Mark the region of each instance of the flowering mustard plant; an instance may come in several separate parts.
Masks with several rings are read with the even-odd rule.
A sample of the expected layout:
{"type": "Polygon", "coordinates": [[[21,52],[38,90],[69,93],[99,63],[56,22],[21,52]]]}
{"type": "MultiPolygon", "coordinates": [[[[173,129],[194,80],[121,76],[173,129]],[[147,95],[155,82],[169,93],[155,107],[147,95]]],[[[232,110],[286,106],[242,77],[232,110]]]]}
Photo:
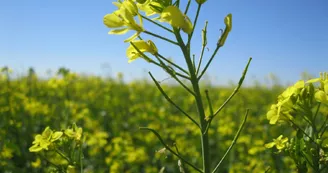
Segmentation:
{"type": "Polygon", "coordinates": [[[327,73],[320,73],[320,78],[311,79],[307,81],[301,80],[297,82],[292,86],[288,87],[282,94],[278,96],[278,103],[271,106],[271,110],[266,114],[270,124],[273,125],[279,124],[282,126],[290,126],[294,133],[288,134],[291,139],[289,143],[287,138],[282,138],[282,134],[272,142],[265,145],[268,148],[277,147],[278,151],[288,155],[293,160],[296,165],[296,171],[300,173],[305,173],[311,170],[318,173],[324,172],[328,172],[327,161],[328,155],[327,138],[327,134],[326,134],[328,118],[327,99],[327,73]],[[314,85],[315,83],[319,83],[319,85],[314,85]]]}
{"type": "MultiPolygon", "coordinates": [[[[29,148],[29,152],[37,152],[46,161],[52,165],[54,170],[61,172],[73,173],[77,172],[77,167],[80,167],[80,172],[83,172],[82,156],[82,128],[78,126],[74,123],[72,128],[69,128],[63,131],[57,131],[53,132],[50,127],[46,127],[42,134],[35,135],[35,139],[33,142],[33,146],[29,148]],[[52,158],[47,158],[46,155],[52,155],[52,158]],[[59,162],[58,162],[58,158],[59,160],[63,160],[66,162],[59,162]],[[53,161],[57,159],[58,165],[53,161]],[[69,147],[69,151],[65,150],[69,147]],[[57,155],[53,155],[55,152],[57,155]],[[63,163],[66,165],[63,167],[63,163]],[[76,153],[78,154],[71,154],[76,153]]],[[[36,162],[35,165],[40,163],[36,162]]]]}
{"type": "MultiPolygon", "coordinates": [[[[126,52],[128,58],[128,62],[132,62],[138,58],[142,58],[148,62],[161,68],[184,88],[192,97],[197,107],[198,116],[199,120],[197,121],[178,105],[170,97],[153,75],[149,72],[151,78],[165,99],[198,128],[201,142],[202,168],[200,168],[186,159],[178,150],[177,145],[172,145],[165,142],[157,131],[149,127],[140,127],[140,129],[152,132],[159,140],[167,151],[174,155],[179,159],[178,164],[180,172],[185,172],[186,166],[190,169],[203,173],[215,172],[219,169],[221,164],[236,142],[243,128],[247,118],[248,110],[246,112],[245,117],[238,130],[230,146],[224,155],[213,169],[210,159],[210,152],[208,132],[212,121],[234,96],[237,93],[243,82],[251,60],[250,58],[237,87],[228,99],[215,112],[207,90],[201,90],[200,85],[200,81],[206,71],[220,48],[224,46],[227,38],[232,29],[232,14],[228,14],[224,19],[225,28],[217,42],[216,48],[203,68],[201,68],[205,49],[207,45],[207,21],[202,32],[202,50],[197,64],[195,56],[191,54],[191,43],[202,5],[205,4],[206,0],[198,0],[194,1],[198,7],[195,17],[193,21],[188,17],[188,10],[193,1],[188,1],[186,8],[183,11],[180,6],[180,0],[173,1],[171,0],[138,0],[134,1],[130,0],[118,1],[113,3],[120,9],[104,16],[104,24],[110,28],[119,28],[108,32],[111,34],[123,34],[130,30],[134,30],[138,32],[124,42],[131,42],[126,52]],[[165,57],[157,48],[152,40],[144,41],[141,34],[146,34],[165,41],[179,47],[183,55],[188,68],[184,68],[165,57]],[[143,19],[161,28],[170,34],[175,37],[175,41],[154,33],[142,27],[142,19],[143,19]],[[137,16],[140,20],[140,25],[136,24],[133,16],[137,16]],[[205,101],[209,106],[210,112],[205,112],[205,101]],[[157,15],[157,17],[150,19],[146,16],[157,15]],[[187,40],[183,39],[182,34],[187,34],[187,40]],[[190,85],[185,84],[182,79],[187,80],[190,85]],[[202,98],[203,93],[206,97],[206,101],[202,98]],[[145,55],[150,52],[151,56],[145,55]],[[146,17],[141,14],[145,13],[146,17]]],[[[114,170],[121,170],[117,163],[114,170]]]]}

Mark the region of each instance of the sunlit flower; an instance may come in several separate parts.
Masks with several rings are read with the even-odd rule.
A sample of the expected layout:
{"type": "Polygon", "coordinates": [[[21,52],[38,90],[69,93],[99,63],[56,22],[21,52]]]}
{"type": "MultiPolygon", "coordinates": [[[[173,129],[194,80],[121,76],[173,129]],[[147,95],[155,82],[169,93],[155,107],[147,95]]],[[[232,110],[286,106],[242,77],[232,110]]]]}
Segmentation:
{"type": "Polygon", "coordinates": [[[115,28],[108,33],[111,34],[118,34],[118,35],[127,33],[128,31],[133,30],[137,32],[129,38],[125,40],[125,42],[129,42],[135,39],[140,33],[144,31],[143,27],[141,26],[143,25],[141,16],[139,15],[138,14],[140,24],[137,24],[134,18],[134,16],[137,12],[136,6],[135,6],[134,2],[128,1],[124,1],[123,3],[119,3],[115,4],[119,7],[119,9],[110,14],[105,15],[103,21],[106,26],[110,28],[115,28]],[[134,5],[130,4],[133,3],[134,5]]]}
{"type": "Polygon", "coordinates": [[[146,16],[151,16],[157,14],[158,14],[162,11],[156,10],[156,8],[163,8],[163,5],[157,2],[155,2],[151,0],[143,0],[143,2],[140,2],[136,1],[138,2],[137,5],[138,9],[144,12],[145,12],[146,16]]]}
{"type": "Polygon", "coordinates": [[[297,82],[292,86],[288,87],[283,93],[278,96],[278,103],[274,105],[273,104],[267,114],[267,119],[270,120],[270,124],[275,124],[278,122],[276,121],[283,120],[291,119],[293,118],[290,114],[291,111],[293,111],[294,102],[296,95],[299,94],[304,87],[304,82],[305,81],[301,80],[297,82]]]}
{"type": "Polygon", "coordinates": [[[167,6],[162,12],[160,17],[160,21],[163,22],[169,23],[172,26],[178,28],[180,28],[185,32],[189,34],[192,32],[193,27],[191,22],[189,18],[181,12],[179,8],[175,6],[167,6]]]}
{"type": "Polygon", "coordinates": [[[271,142],[267,144],[265,144],[266,149],[267,148],[271,148],[275,146],[277,146],[275,147],[279,150],[281,150],[285,148],[288,141],[288,138],[287,137],[283,138],[283,135],[280,135],[277,139],[273,139],[273,142],[271,142]]]}
{"type": "Polygon", "coordinates": [[[48,150],[49,145],[53,142],[57,140],[62,136],[63,132],[57,131],[58,132],[54,132],[48,127],[46,127],[46,128],[42,133],[41,135],[39,134],[35,136],[35,140],[33,142],[34,145],[31,147],[29,149],[30,152],[38,152],[44,149],[47,150],[48,150]]]}
{"type": "Polygon", "coordinates": [[[129,59],[129,63],[140,57],[144,58],[141,53],[149,52],[150,53],[154,55],[158,52],[157,48],[154,43],[150,40],[147,41],[147,42],[143,40],[134,40],[136,41],[132,41],[129,47],[127,48],[126,55],[129,59]],[[135,48],[135,47],[139,49],[139,51],[136,49],[135,48]]]}
{"type": "Polygon", "coordinates": [[[326,104],[328,104],[328,73],[324,72],[326,73],[320,73],[320,77],[318,78],[312,79],[306,82],[309,83],[318,83],[319,81],[320,85],[320,89],[316,91],[315,95],[315,99],[319,102],[326,104]]]}
{"type": "Polygon", "coordinates": [[[64,133],[69,137],[74,139],[75,140],[80,141],[82,136],[82,132],[83,132],[82,128],[77,126],[78,125],[74,124],[73,125],[72,129],[66,129],[64,133]]]}

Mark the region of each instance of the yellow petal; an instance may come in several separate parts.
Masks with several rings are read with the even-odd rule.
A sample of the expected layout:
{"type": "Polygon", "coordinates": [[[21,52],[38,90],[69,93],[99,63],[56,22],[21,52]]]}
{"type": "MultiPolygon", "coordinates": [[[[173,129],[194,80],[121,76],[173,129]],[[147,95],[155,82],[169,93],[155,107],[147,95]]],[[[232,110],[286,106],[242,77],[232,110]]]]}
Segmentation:
{"type": "Polygon", "coordinates": [[[271,147],[275,146],[275,142],[269,142],[271,143],[265,144],[266,149],[267,148],[273,148],[271,147]]]}
{"type": "Polygon", "coordinates": [[[107,33],[110,34],[114,34],[119,35],[127,33],[129,30],[128,28],[124,28],[122,29],[116,29],[112,30],[109,32],[107,33]]]}
{"type": "Polygon", "coordinates": [[[306,82],[307,83],[313,83],[320,82],[322,80],[319,78],[314,78],[316,79],[311,79],[306,82]]]}
{"type": "Polygon", "coordinates": [[[108,27],[111,28],[115,28],[124,26],[124,22],[122,20],[119,16],[114,13],[116,12],[109,14],[105,15],[103,19],[103,23],[108,27]]]}
{"type": "Polygon", "coordinates": [[[320,90],[318,90],[315,94],[315,99],[319,102],[323,102],[324,103],[328,101],[327,98],[328,100],[327,95],[324,91],[320,90]]]}
{"type": "Polygon", "coordinates": [[[53,142],[59,139],[63,134],[64,133],[59,131],[57,132],[56,132],[52,134],[52,138],[51,138],[50,142],[53,142]]]}
{"type": "Polygon", "coordinates": [[[174,6],[169,6],[165,8],[161,14],[160,22],[166,22],[173,26],[174,27],[180,28],[180,27],[184,26],[184,21],[185,19],[183,14],[178,7],[174,6]]]}
{"type": "Polygon", "coordinates": [[[34,145],[28,149],[30,150],[28,151],[33,152],[38,152],[42,150],[42,149],[43,148],[38,145],[34,145]]]}
{"type": "Polygon", "coordinates": [[[131,42],[132,41],[139,36],[140,33],[136,32],[138,33],[136,33],[130,37],[123,41],[126,42],[131,42]]]}

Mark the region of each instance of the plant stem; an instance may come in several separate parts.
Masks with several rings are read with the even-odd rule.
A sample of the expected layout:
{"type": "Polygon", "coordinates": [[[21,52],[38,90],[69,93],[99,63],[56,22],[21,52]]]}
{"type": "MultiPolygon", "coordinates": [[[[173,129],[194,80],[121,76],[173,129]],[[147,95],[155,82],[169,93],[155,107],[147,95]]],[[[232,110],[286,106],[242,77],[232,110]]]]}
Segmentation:
{"type": "Polygon", "coordinates": [[[148,34],[163,40],[173,44],[176,45],[180,45],[178,43],[166,38],[161,36],[148,31],[144,31],[144,33],[148,34]]]}
{"type": "Polygon", "coordinates": [[[175,34],[180,47],[184,55],[188,68],[190,76],[190,81],[191,81],[194,92],[194,97],[196,102],[199,118],[200,119],[201,135],[202,156],[203,164],[203,172],[206,173],[210,173],[210,164],[209,145],[208,134],[206,131],[205,133],[207,122],[205,119],[205,115],[203,103],[200,91],[199,84],[199,79],[198,79],[191,59],[190,52],[189,48],[184,43],[180,34],[178,30],[175,30],[175,34]]]}
{"type": "Polygon", "coordinates": [[[196,126],[200,128],[200,125],[191,117],[181,108],[175,103],[170,99],[170,98],[165,92],[157,81],[149,71],[149,74],[152,79],[156,85],[157,87],[165,98],[166,98],[166,100],[170,103],[176,108],[183,114],[191,120],[196,126]]]}
{"type": "Polygon", "coordinates": [[[156,136],[164,146],[167,150],[169,150],[172,154],[176,156],[180,159],[185,163],[193,168],[199,172],[203,173],[203,171],[202,171],[192,164],[182,157],[182,156],[175,152],[167,145],[159,134],[160,133],[158,133],[153,129],[145,127],[139,127],[139,129],[144,130],[148,130],[154,133],[156,136]]]}
{"type": "Polygon", "coordinates": [[[215,173],[218,169],[223,161],[226,157],[227,155],[231,150],[237,141],[237,139],[238,139],[241,132],[246,122],[248,116],[249,110],[250,109],[247,109],[245,115],[244,119],[237,132],[231,144],[224,155],[219,162],[215,168],[212,173],[215,173]]]}
{"type": "Polygon", "coordinates": [[[169,32],[173,33],[174,32],[170,29],[152,20],[145,16],[141,15],[142,18],[160,27],[168,31],[169,32]]]}

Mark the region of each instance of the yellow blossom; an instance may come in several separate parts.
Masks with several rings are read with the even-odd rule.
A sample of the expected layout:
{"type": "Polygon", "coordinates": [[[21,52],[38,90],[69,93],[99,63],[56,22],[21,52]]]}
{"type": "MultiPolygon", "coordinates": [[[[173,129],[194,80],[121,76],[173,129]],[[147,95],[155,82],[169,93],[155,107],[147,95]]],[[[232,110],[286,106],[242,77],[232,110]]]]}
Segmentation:
{"type": "Polygon", "coordinates": [[[144,31],[143,27],[141,26],[143,25],[141,16],[139,15],[138,14],[140,24],[137,24],[134,18],[134,13],[136,13],[136,11],[131,10],[135,7],[131,7],[131,2],[128,2],[124,3],[125,1],[122,4],[118,5],[120,8],[112,13],[110,14],[105,15],[103,21],[106,26],[110,28],[115,28],[108,33],[111,34],[118,34],[118,35],[127,33],[128,31],[133,30],[137,32],[129,38],[125,40],[125,42],[129,42],[135,39],[140,33],[144,31]]]}
{"type": "Polygon", "coordinates": [[[182,30],[188,34],[190,34],[192,31],[193,26],[189,18],[181,12],[179,8],[175,6],[167,6],[162,12],[160,17],[160,21],[163,22],[169,23],[172,26],[177,28],[181,28],[182,30]]]}
{"type": "Polygon", "coordinates": [[[147,42],[143,40],[134,40],[136,41],[132,41],[126,52],[126,54],[129,59],[129,63],[140,57],[144,58],[146,58],[142,56],[141,52],[142,54],[143,53],[148,52],[154,55],[157,54],[157,48],[154,43],[150,40],[147,41],[147,42]],[[135,50],[135,46],[137,48],[135,50]],[[139,50],[138,52],[138,50],[137,49],[140,49],[139,50]],[[140,54],[139,52],[140,51],[141,53],[140,54]]]}
{"type": "Polygon", "coordinates": [[[267,148],[271,148],[275,146],[276,146],[277,149],[280,150],[284,149],[286,146],[287,141],[288,143],[288,139],[287,137],[283,138],[283,135],[280,135],[277,139],[273,139],[273,142],[271,142],[267,144],[265,144],[266,149],[267,148]]]}
{"type": "Polygon", "coordinates": [[[57,140],[62,136],[63,132],[57,131],[59,132],[54,132],[48,127],[46,127],[46,128],[42,133],[41,135],[39,134],[35,136],[35,140],[33,142],[34,145],[31,147],[29,149],[30,152],[38,152],[44,149],[47,150],[48,150],[49,145],[53,142],[57,140]]]}

